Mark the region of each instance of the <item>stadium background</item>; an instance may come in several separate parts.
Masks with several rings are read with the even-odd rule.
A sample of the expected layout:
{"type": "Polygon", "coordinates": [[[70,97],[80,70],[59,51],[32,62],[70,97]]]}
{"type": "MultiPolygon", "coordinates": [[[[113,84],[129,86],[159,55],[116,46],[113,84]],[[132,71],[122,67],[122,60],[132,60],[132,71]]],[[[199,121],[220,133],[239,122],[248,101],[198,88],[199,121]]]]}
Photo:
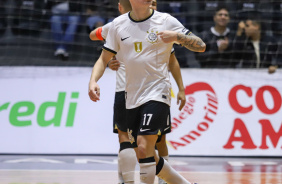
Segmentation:
{"type": "MultiPolygon", "coordinates": [[[[21,1],[2,0],[0,6],[1,20],[0,27],[1,31],[0,44],[0,83],[1,87],[0,114],[0,134],[4,137],[0,141],[0,154],[115,154],[118,149],[117,136],[112,133],[112,110],[115,82],[115,73],[107,69],[104,77],[100,82],[102,90],[102,100],[98,103],[92,103],[87,96],[88,82],[93,65],[100,53],[103,42],[91,42],[88,37],[89,31],[85,22],[86,15],[85,11],[81,12],[82,18],[71,49],[69,61],[62,61],[54,57],[54,51],[49,19],[50,13],[44,9],[44,0],[40,6],[22,6],[21,1]]],[[[180,63],[188,102],[185,109],[181,112],[177,111],[176,100],[172,97],[172,120],[174,128],[173,132],[168,136],[170,153],[174,155],[215,156],[264,156],[281,157],[282,149],[282,99],[282,72],[280,68],[273,74],[268,74],[267,68],[255,69],[202,69],[192,53],[176,45],[176,55],[180,63]]],[[[224,3],[229,7],[231,18],[230,29],[235,32],[240,18],[254,11],[260,12],[265,34],[274,36],[279,44],[278,49],[274,56],[278,65],[281,66],[281,55],[282,1],[234,1],[230,0],[222,1],[164,1],[158,0],[159,11],[168,11],[179,19],[188,29],[197,34],[213,25],[212,15],[219,3],[224,3]]],[[[110,1],[105,4],[101,4],[101,0],[90,5],[103,9],[103,16],[109,19],[118,15],[116,1],[110,1]]],[[[173,81],[173,94],[177,94],[177,87],[173,81]]],[[[84,11],[89,4],[83,2],[84,11]]],[[[31,0],[26,5],[34,5],[31,0]]],[[[223,62],[237,62],[232,60],[223,62]]]]}
{"type": "MultiPolygon", "coordinates": [[[[22,0],[17,1],[13,0],[2,0],[0,3],[0,36],[1,43],[0,56],[1,58],[0,65],[5,66],[17,65],[22,66],[30,65],[37,66],[92,66],[99,55],[101,51],[102,42],[90,42],[88,35],[89,31],[86,24],[86,8],[90,5],[107,20],[109,20],[118,15],[116,0],[106,1],[80,1],[83,5],[83,9],[81,13],[81,19],[71,48],[69,61],[65,62],[58,61],[53,55],[54,44],[50,26],[50,19],[51,11],[45,9],[45,0],[38,0],[36,6],[32,0],[28,1],[29,3],[22,4],[22,0]]],[[[194,0],[182,1],[158,1],[158,7],[160,11],[168,12],[179,19],[187,28],[197,35],[201,32],[210,28],[213,24],[213,17],[214,11],[219,4],[224,4],[229,8],[231,20],[229,26],[232,32],[236,32],[238,22],[251,13],[255,11],[259,12],[260,18],[263,24],[263,30],[268,35],[274,36],[278,44],[278,49],[275,58],[277,58],[277,64],[281,66],[282,38],[281,34],[282,26],[281,22],[282,12],[281,0],[273,0],[239,1],[235,0],[215,1],[198,1],[194,0]]],[[[183,48],[176,46],[176,53],[181,66],[190,68],[201,67],[196,60],[193,53],[187,52],[183,48]]],[[[235,62],[233,59],[225,62],[235,62]]]]}

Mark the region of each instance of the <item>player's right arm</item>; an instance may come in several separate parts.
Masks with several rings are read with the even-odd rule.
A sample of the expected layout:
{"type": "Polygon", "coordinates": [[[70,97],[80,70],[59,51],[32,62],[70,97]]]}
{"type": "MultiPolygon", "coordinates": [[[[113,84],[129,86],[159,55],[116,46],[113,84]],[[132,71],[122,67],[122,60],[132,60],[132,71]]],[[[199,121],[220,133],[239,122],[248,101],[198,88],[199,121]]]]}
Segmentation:
{"type": "Polygon", "coordinates": [[[102,33],[102,27],[99,27],[94,30],[92,31],[91,32],[89,35],[89,38],[93,41],[100,40],[104,40],[101,33],[102,33]]]}
{"type": "MultiPolygon", "coordinates": [[[[104,40],[102,36],[102,33],[103,27],[99,27],[97,28],[90,33],[89,36],[92,41],[103,40],[104,40]]],[[[120,66],[120,63],[114,56],[108,63],[109,68],[115,71],[117,71],[120,66]]]]}
{"type": "Polygon", "coordinates": [[[114,53],[110,52],[106,50],[103,50],[99,58],[96,62],[93,68],[91,76],[89,83],[89,87],[88,92],[90,99],[95,102],[100,100],[100,88],[98,84],[97,85],[98,80],[102,77],[105,70],[107,66],[108,61],[114,56],[114,53]]]}
{"type": "MultiPolygon", "coordinates": [[[[103,40],[104,40],[107,33],[111,25],[111,23],[109,23],[103,26],[104,27],[99,27],[92,31],[91,32],[89,35],[89,37],[92,41],[103,40]],[[103,35],[102,33],[103,30],[103,35]]],[[[113,70],[116,71],[117,71],[120,66],[120,62],[114,57],[108,62],[108,67],[113,70]]]]}

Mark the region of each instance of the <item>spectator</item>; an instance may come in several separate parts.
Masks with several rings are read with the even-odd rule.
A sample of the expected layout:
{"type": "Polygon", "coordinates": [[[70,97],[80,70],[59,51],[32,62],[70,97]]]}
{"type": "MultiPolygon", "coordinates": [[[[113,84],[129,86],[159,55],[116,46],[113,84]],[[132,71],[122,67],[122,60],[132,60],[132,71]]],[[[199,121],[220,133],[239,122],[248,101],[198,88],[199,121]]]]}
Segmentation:
{"type": "Polygon", "coordinates": [[[261,30],[265,32],[265,34],[271,35],[272,34],[271,29],[271,24],[273,17],[273,3],[263,0],[255,0],[257,1],[251,0],[232,0],[236,2],[236,24],[237,26],[239,22],[243,20],[248,20],[246,19],[256,13],[259,13],[260,17],[261,26],[262,28],[261,30]]]}
{"type": "MultiPolygon", "coordinates": [[[[236,34],[235,47],[236,54],[234,55],[239,62],[237,67],[248,68],[263,68],[268,67],[269,73],[274,73],[277,67],[275,61],[275,55],[278,47],[277,43],[273,37],[263,34],[260,21],[253,18],[249,18],[245,21],[241,21],[238,25],[238,29],[236,34]]],[[[254,17],[258,17],[255,14],[254,17]]]]}
{"type": "Polygon", "coordinates": [[[56,48],[54,55],[59,58],[63,60],[67,60],[69,57],[68,49],[69,49],[74,39],[74,37],[77,31],[78,26],[80,19],[80,12],[82,12],[82,2],[78,0],[74,0],[70,1],[66,0],[47,0],[47,7],[46,9],[51,11],[51,28],[53,36],[53,38],[55,42],[55,50],[56,48]]]}
{"type": "Polygon", "coordinates": [[[214,13],[218,8],[226,5],[226,2],[222,0],[207,0],[203,1],[197,1],[197,4],[195,8],[196,10],[195,17],[196,21],[195,26],[195,31],[200,33],[210,28],[213,24],[213,17],[214,13]]]}
{"type": "Polygon", "coordinates": [[[230,61],[230,53],[232,49],[232,39],[233,41],[235,35],[231,33],[230,29],[227,27],[229,22],[230,22],[230,17],[228,9],[224,6],[218,6],[215,12],[213,17],[214,23],[215,25],[208,30],[201,33],[203,34],[200,36],[206,44],[206,52],[204,53],[194,53],[196,54],[196,58],[200,63],[202,68],[224,68],[233,67],[236,65],[230,61]]]}
{"type": "Polygon", "coordinates": [[[43,21],[42,21],[44,16],[43,11],[45,4],[44,0],[17,0],[19,1],[15,1],[16,8],[14,12],[14,17],[12,23],[12,30],[14,34],[29,35],[37,35],[39,34],[41,29],[42,29],[43,21]]]}
{"type": "Polygon", "coordinates": [[[86,7],[87,5],[86,12],[87,17],[86,22],[88,27],[88,31],[90,32],[96,28],[99,27],[103,26],[106,22],[106,21],[107,20],[100,15],[105,15],[106,11],[106,6],[108,6],[109,2],[106,0],[92,1],[94,0],[87,0],[86,7]]]}

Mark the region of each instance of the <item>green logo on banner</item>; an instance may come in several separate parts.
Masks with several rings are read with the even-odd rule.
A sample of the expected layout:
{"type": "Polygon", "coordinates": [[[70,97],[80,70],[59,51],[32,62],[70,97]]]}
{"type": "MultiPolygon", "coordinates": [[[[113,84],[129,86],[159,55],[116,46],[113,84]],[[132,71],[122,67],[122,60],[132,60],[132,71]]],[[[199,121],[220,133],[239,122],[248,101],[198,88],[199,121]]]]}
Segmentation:
{"type": "MultiPolygon", "coordinates": [[[[37,124],[42,127],[46,127],[52,125],[58,128],[61,124],[62,117],[65,106],[66,93],[64,92],[59,92],[58,96],[57,101],[48,101],[41,104],[38,109],[37,116],[37,124]],[[50,115],[53,117],[47,119],[46,114],[48,110],[49,112],[52,108],[54,110],[54,114],[50,115]]],[[[28,117],[34,114],[36,108],[34,103],[30,101],[22,101],[14,104],[11,108],[9,116],[9,121],[13,126],[22,127],[28,126],[32,125],[32,120],[28,120],[27,116],[28,117]]],[[[77,104],[76,102],[70,102],[68,107],[68,111],[65,126],[68,127],[73,127],[76,110],[77,104]]],[[[7,110],[10,104],[11,103],[6,103],[0,106],[0,112],[4,110],[7,110]]],[[[78,99],[79,97],[79,93],[77,92],[72,92],[71,97],[71,99],[78,99]]]]}

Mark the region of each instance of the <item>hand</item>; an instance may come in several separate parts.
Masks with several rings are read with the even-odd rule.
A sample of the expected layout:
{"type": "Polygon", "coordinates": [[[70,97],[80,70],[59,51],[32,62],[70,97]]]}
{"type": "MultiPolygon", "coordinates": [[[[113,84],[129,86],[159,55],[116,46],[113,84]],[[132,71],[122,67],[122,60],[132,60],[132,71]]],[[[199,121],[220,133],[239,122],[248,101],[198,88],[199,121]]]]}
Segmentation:
{"type": "Polygon", "coordinates": [[[275,66],[271,65],[273,66],[269,66],[268,71],[269,74],[275,73],[275,72],[278,67],[279,66],[275,66]]]}
{"type": "Polygon", "coordinates": [[[224,40],[220,40],[220,45],[219,43],[218,51],[221,52],[227,49],[229,44],[229,41],[227,37],[226,36],[224,40]]]}
{"type": "Polygon", "coordinates": [[[179,91],[177,95],[177,106],[178,104],[179,106],[179,110],[181,111],[183,107],[184,107],[186,102],[185,91],[183,90],[184,91],[179,91]],[[180,100],[181,101],[180,106],[179,104],[180,100]]]}
{"type": "Polygon", "coordinates": [[[159,33],[156,35],[160,36],[161,40],[165,43],[170,43],[176,41],[177,41],[177,32],[173,31],[164,31],[159,33]]]}
{"type": "Polygon", "coordinates": [[[114,57],[109,61],[108,66],[111,70],[117,71],[120,66],[120,62],[118,60],[117,61],[115,57],[114,57]]]}
{"type": "Polygon", "coordinates": [[[100,99],[100,89],[99,85],[95,82],[91,82],[90,80],[88,94],[91,100],[95,102],[99,101],[100,99]]]}
{"type": "Polygon", "coordinates": [[[240,21],[238,25],[238,29],[242,30],[245,29],[246,26],[244,21],[240,21]]]}
{"type": "Polygon", "coordinates": [[[246,26],[244,22],[245,21],[240,21],[238,25],[238,29],[236,34],[238,35],[236,36],[241,36],[246,26]]]}

